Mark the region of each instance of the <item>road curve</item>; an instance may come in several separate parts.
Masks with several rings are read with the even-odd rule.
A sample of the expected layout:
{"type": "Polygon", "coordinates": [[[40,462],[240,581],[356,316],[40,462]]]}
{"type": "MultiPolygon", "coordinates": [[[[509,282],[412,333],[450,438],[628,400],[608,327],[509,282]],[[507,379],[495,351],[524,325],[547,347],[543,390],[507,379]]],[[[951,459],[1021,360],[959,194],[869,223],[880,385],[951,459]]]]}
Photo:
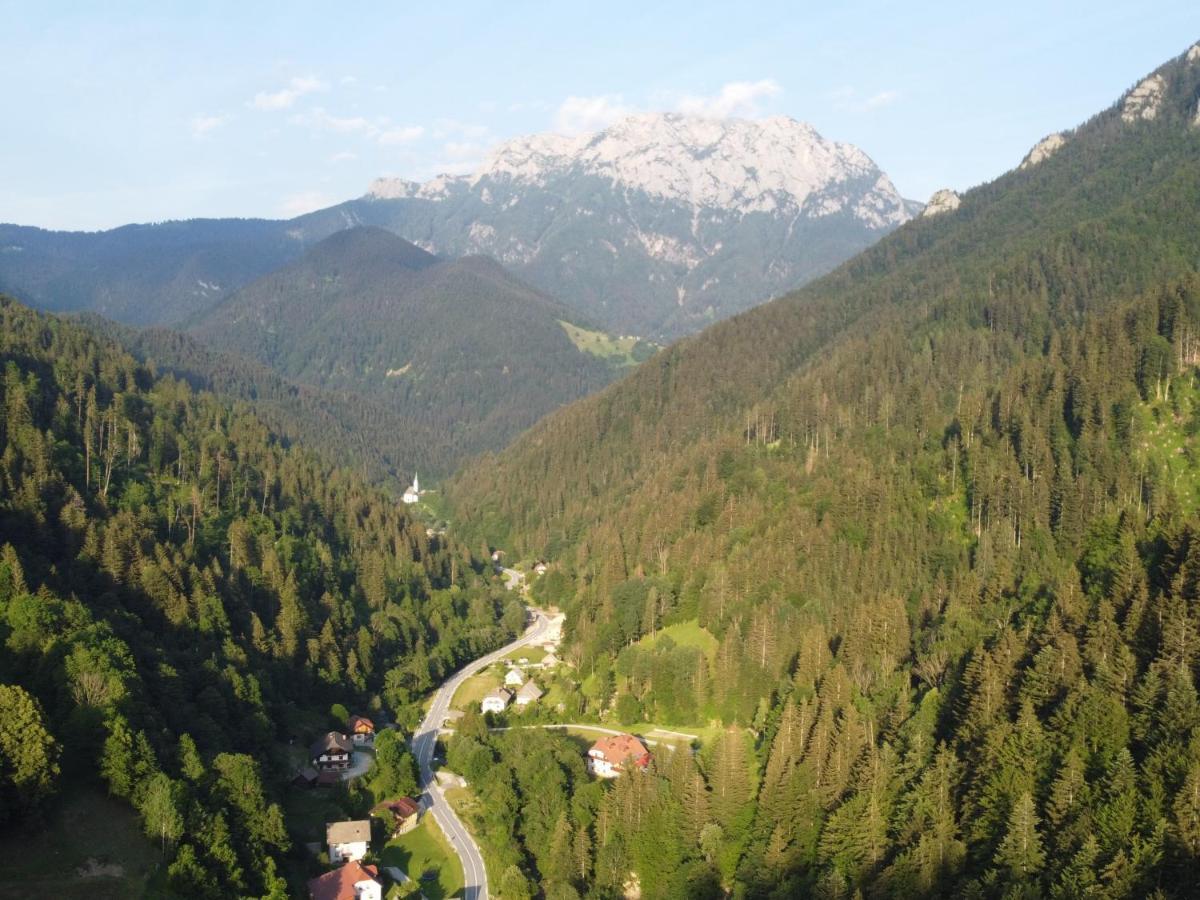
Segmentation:
{"type": "Polygon", "coordinates": [[[462,862],[465,882],[464,900],[488,900],[487,875],[482,855],[478,846],[443,794],[433,775],[432,762],[438,731],[445,719],[454,693],[465,680],[517,648],[542,641],[550,626],[550,620],[538,610],[533,610],[534,622],[517,640],[470,663],[450,677],[435,693],[427,715],[412,736],[411,746],[418,763],[423,803],[447,837],[462,862]]]}

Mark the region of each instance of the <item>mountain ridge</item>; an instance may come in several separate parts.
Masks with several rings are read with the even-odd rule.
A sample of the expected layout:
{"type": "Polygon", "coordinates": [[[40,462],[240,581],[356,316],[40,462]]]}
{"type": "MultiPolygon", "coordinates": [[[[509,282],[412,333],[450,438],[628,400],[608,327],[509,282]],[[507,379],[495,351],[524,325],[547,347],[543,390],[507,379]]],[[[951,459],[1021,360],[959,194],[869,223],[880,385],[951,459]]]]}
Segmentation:
{"type": "Polygon", "coordinates": [[[411,420],[430,446],[411,448],[430,474],[447,474],[457,461],[475,452],[498,448],[545,413],[612,380],[619,368],[577,348],[559,321],[581,319],[566,306],[519,281],[494,260],[484,257],[438,259],[387,230],[365,227],[340,231],[311,247],[303,257],[247,285],[189,322],[188,334],[216,350],[240,354],[272,368],[284,378],[324,390],[350,392],[387,407],[400,421],[411,420]]]}

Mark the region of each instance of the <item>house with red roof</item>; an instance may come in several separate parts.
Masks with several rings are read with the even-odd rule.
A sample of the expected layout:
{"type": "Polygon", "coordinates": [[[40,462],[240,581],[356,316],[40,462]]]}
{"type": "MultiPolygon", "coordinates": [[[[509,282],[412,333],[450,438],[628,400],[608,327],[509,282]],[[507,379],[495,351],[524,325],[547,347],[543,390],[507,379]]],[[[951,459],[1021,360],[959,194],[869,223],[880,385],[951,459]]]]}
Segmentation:
{"type": "Polygon", "coordinates": [[[373,865],[365,865],[355,860],[346,863],[341,867],[309,881],[308,888],[310,900],[382,900],[383,892],[383,885],[379,878],[378,868],[373,865]]]}
{"type": "Polygon", "coordinates": [[[623,771],[628,771],[632,766],[643,770],[649,765],[651,757],[647,748],[638,738],[630,734],[619,734],[604,737],[599,740],[589,749],[586,762],[589,773],[597,777],[606,778],[615,778],[623,771]]]}

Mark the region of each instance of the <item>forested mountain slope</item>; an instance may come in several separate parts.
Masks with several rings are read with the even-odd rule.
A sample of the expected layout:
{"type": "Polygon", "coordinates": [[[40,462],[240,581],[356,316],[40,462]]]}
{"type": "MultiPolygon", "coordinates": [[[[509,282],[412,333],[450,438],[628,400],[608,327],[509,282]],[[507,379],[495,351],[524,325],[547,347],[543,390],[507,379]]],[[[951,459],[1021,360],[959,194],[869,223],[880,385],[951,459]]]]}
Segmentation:
{"type": "Polygon", "coordinates": [[[302,235],[282,221],[227,219],[193,220],[129,225],[102,232],[62,232],[17,225],[0,225],[0,289],[35,307],[58,312],[87,311],[133,325],[175,324],[218,301],[231,291],[299,256],[318,236],[302,235]]]}
{"type": "Polygon", "coordinates": [[[133,804],[165,858],[155,888],[168,897],[295,896],[314,863],[302,844],[321,835],[292,831],[277,802],[295,764],[288,747],[327,729],[332,703],[415,722],[415,699],[458,663],[494,646],[523,624],[523,610],[487,586],[480,563],[452,539],[434,537],[353,472],[331,467],[309,452],[285,447],[245,405],[232,405],[170,377],[155,378],[131,357],[74,323],[34,312],[0,297],[0,720],[0,827],[33,831],[61,793],[101,775],[110,793],[133,804]]]}
{"type": "Polygon", "coordinates": [[[414,469],[433,475],[441,474],[452,455],[442,436],[404,417],[379,400],[372,400],[354,392],[318,388],[288,380],[264,364],[241,355],[214,350],[188,334],[161,327],[139,329],[87,314],[79,318],[89,331],[110,337],[128,352],[159,374],[170,374],[188,383],[195,390],[216,393],[228,400],[244,400],[274,433],[349,468],[357,468],[368,481],[400,488],[410,483],[414,469]]]}
{"type": "Polygon", "coordinates": [[[352,391],[388,407],[434,445],[423,449],[422,458],[436,458],[439,472],[446,472],[466,455],[501,446],[546,413],[611,381],[619,371],[606,361],[577,349],[560,323],[572,314],[562,305],[519,282],[494,261],[480,257],[444,261],[381,229],[358,228],[339,232],[317,245],[304,258],[246,287],[192,324],[190,332],[211,346],[256,358],[292,380],[341,391],[352,391]]]}
{"type": "MultiPolygon", "coordinates": [[[[1072,897],[1193,896],[1200,859],[1200,616],[1197,605],[1200,396],[1200,127],[1200,50],[1193,48],[1073,133],[1052,156],[966,194],[959,210],[914,221],[821,282],[664,351],[620,383],[545,420],[504,453],[469,467],[450,492],[461,521],[524,554],[548,554],[568,577],[545,580],[541,596],[568,606],[573,658],[593,686],[587,708],[610,719],[699,724],[716,717],[729,727],[693,767],[675,755],[647,777],[625,777],[590,808],[562,803],[561,832],[586,850],[567,871],[553,865],[540,844],[520,841],[529,821],[550,822],[544,797],[516,821],[525,870],[574,891],[619,892],[634,875],[647,896],[865,896],[1072,897]],[[639,639],[670,623],[693,623],[715,637],[716,652],[639,639]]],[[[496,790],[522,792],[521,768],[502,740],[475,734],[470,751],[515,767],[496,790]]]]}

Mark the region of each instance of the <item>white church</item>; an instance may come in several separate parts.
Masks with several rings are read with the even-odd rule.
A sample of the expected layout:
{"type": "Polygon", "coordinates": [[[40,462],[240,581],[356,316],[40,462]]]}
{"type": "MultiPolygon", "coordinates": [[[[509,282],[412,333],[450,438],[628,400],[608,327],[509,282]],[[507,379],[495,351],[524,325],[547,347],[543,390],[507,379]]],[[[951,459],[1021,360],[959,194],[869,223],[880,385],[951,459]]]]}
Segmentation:
{"type": "Polygon", "coordinates": [[[405,504],[412,504],[417,503],[420,499],[419,479],[415,472],[413,481],[403,494],[402,499],[405,504]]]}

